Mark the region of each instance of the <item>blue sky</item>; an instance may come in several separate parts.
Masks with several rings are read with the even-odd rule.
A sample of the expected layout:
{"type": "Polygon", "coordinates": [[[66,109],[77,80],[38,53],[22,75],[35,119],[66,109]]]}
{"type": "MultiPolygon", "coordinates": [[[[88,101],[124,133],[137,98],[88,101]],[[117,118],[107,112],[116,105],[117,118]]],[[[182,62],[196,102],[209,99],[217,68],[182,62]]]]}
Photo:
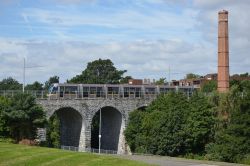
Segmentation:
{"type": "Polygon", "coordinates": [[[230,50],[230,73],[241,73],[250,71],[249,47],[250,43],[250,36],[247,32],[250,27],[249,22],[249,15],[250,1],[246,0],[237,1],[231,0],[212,0],[208,1],[200,0],[35,0],[1,0],[0,5],[0,69],[0,79],[11,76],[22,82],[22,61],[25,56],[28,66],[45,66],[40,68],[27,69],[27,82],[31,83],[37,80],[43,82],[53,75],[59,75],[62,83],[83,71],[88,62],[99,58],[112,60],[117,68],[128,70],[127,75],[131,75],[136,78],[152,78],[168,77],[168,68],[172,69],[171,79],[178,79],[190,72],[201,74],[213,73],[217,71],[217,14],[219,10],[225,9],[229,10],[230,50]]]}
{"type": "MultiPolygon", "coordinates": [[[[160,2],[142,1],[127,0],[115,1],[93,1],[80,3],[80,1],[59,3],[55,1],[51,3],[40,1],[21,0],[10,6],[4,7],[1,17],[1,36],[8,37],[16,37],[26,39],[36,39],[38,38],[57,39],[61,37],[69,38],[73,40],[83,40],[97,42],[102,42],[103,40],[128,41],[142,39],[161,39],[177,37],[181,35],[188,40],[192,40],[199,35],[194,31],[193,26],[194,18],[192,18],[192,13],[187,17],[184,12],[190,12],[183,10],[181,5],[170,4],[159,1],[160,2]],[[196,35],[190,39],[188,35],[192,33],[196,35]],[[184,15],[185,19],[182,18],[184,15]]],[[[184,4],[188,6],[188,3],[184,4]]]]}

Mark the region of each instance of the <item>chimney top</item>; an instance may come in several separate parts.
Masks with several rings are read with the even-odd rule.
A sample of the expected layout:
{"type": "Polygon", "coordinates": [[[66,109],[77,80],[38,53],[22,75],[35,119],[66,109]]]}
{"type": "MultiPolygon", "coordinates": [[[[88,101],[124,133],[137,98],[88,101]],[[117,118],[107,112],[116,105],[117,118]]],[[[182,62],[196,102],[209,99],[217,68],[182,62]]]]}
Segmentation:
{"type": "Polygon", "coordinates": [[[220,14],[228,14],[228,11],[223,9],[224,10],[217,12],[220,14]]]}

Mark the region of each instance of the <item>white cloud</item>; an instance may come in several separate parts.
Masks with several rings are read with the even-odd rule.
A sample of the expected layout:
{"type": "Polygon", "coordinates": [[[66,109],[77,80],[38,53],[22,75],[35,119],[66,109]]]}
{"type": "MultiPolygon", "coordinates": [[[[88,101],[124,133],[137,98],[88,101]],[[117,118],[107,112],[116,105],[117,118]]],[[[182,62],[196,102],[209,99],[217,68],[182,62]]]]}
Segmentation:
{"type": "MultiPolygon", "coordinates": [[[[115,10],[104,12],[100,15],[100,13],[92,13],[77,11],[72,13],[68,13],[63,10],[67,10],[64,8],[54,11],[34,8],[24,9],[23,13],[31,20],[36,23],[46,25],[57,36],[66,38],[68,36],[72,38],[72,35],[76,35],[69,32],[72,28],[76,27],[80,27],[84,29],[87,26],[91,26],[110,29],[110,33],[111,38],[115,38],[112,36],[123,35],[130,35],[129,38],[133,38],[133,34],[139,33],[144,36],[148,34],[160,36],[167,35],[167,36],[173,32],[175,33],[179,31],[183,32],[192,30],[197,23],[195,19],[197,12],[187,9],[180,13],[174,13],[166,11],[158,11],[154,10],[150,11],[147,11],[147,14],[143,13],[145,12],[128,9],[124,10],[115,10]]],[[[103,34],[95,33],[90,37],[94,37],[95,35],[102,36],[103,34]]],[[[87,34],[83,34],[79,34],[79,36],[83,36],[87,34]]]]}
{"type": "MultiPolygon", "coordinates": [[[[191,72],[199,74],[213,73],[217,71],[217,14],[219,10],[224,9],[229,10],[230,50],[230,67],[231,73],[237,73],[250,72],[250,56],[249,58],[250,34],[248,31],[250,28],[250,1],[246,0],[239,1],[229,0],[194,0],[193,3],[181,8],[179,12],[156,10],[146,12],[132,9],[115,9],[111,12],[89,13],[84,14],[77,10],[73,12],[62,12],[67,7],[63,6],[60,11],[54,10],[31,8],[25,8],[22,12],[28,19],[29,22],[33,22],[32,28],[35,34],[38,26],[45,26],[47,30],[55,34],[54,40],[49,41],[51,38],[36,39],[33,40],[0,38],[0,55],[1,59],[0,66],[1,70],[0,75],[0,79],[11,75],[21,81],[22,77],[22,65],[23,57],[26,57],[28,65],[40,65],[46,67],[34,69],[27,69],[27,78],[28,82],[32,82],[36,80],[43,82],[49,77],[53,75],[59,75],[62,81],[71,78],[85,69],[88,62],[95,60],[99,58],[112,60],[118,69],[128,70],[127,74],[137,78],[153,78],[168,77],[167,71],[170,65],[172,73],[180,73],[170,77],[173,79],[182,77],[187,73],[191,72]],[[84,27],[89,25],[119,30],[110,32],[110,34],[102,33],[84,33],[74,34],[70,33],[72,27],[84,27]],[[40,24],[34,26],[34,22],[40,24]]],[[[158,0],[157,3],[165,3],[169,4],[170,1],[158,0]]],[[[71,3],[79,4],[81,0],[77,0],[71,3]]],[[[148,3],[156,3],[155,1],[147,0],[148,3]]],[[[68,0],[63,3],[70,3],[68,0]]],[[[170,5],[174,4],[173,0],[170,5]]],[[[181,1],[177,3],[180,5],[181,1]]]]}
{"type": "Polygon", "coordinates": [[[127,74],[137,78],[155,78],[166,77],[169,66],[170,66],[172,71],[180,73],[182,75],[174,75],[173,78],[176,78],[182,76],[186,73],[200,71],[197,73],[207,73],[209,67],[214,66],[210,69],[214,70],[217,66],[210,59],[209,53],[205,54],[203,52],[204,47],[199,45],[197,46],[178,40],[139,41],[133,42],[114,42],[102,44],[97,44],[82,42],[52,42],[11,40],[13,44],[9,45],[10,40],[2,39],[1,42],[1,46],[7,45],[4,48],[5,52],[0,52],[0,57],[5,57],[4,63],[1,63],[1,68],[3,69],[0,76],[2,78],[9,76],[13,76],[21,81],[22,71],[22,58],[19,54],[20,51],[25,51],[28,65],[39,65],[44,66],[43,68],[33,69],[27,69],[27,81],[32,82],[36,80],[43,82],[52,75],[59,75],[62,81],[69,79],[78,74],[85,68],[88,62],[95,60],[99,58],[112,60],[118,69],[128,70],[127,74]],[[6,59],[6,53],[12,53],[12,58],[6,59]],[[202,65],[197,65],[199,63],[202,65]]]}
{"type": "Polygon", "coordinates": [[[249,55],[250,37],[250,33],[248,33],[250,26],[249,21],[250,23],[250,1],[246,0],[239,1],[231,0],[214,0],[208,1],[198,0],[194,0],[194,10],[200,11],[199,14],[200,29],[203,35],[204,39],[213,44],[215,49],[217,49],[217,43],[218,11],[225,9],[229,11],[229,34],[230,56],[230,71],[232,74],[235,73],[250,72],[250,62],[249,64],[250,59],[249,55]]]}

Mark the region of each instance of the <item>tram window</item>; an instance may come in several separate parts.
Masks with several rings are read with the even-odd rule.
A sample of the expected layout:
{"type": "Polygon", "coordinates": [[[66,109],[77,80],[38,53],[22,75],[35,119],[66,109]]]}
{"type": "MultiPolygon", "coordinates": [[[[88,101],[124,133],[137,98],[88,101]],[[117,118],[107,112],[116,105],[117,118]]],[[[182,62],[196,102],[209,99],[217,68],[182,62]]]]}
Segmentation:
{"type": "Polygon", "coordinates": [[[90,87],[90,94],[96,94],[96,87],[90,87]]]}
{"type": "Polygon", "coordinates": [[[175,91],[175,89],[171,88],[160,88],[160,93],[166,93],[175,91]]]}
{"type": "Polygon", "coordinates": [[[64,92],[65,91],[65,87],[64,86],[60,86],[60,92],[64,92]]]}
{"type": "Polygon", "coordinates": [[[135,97],[140,97],[141,95],[141,88],[135,88],[135,97]]]}
{"type": "Polygon", "coordinates": [[[97,87],[97,93],[96,91],[97,95],[96,93],[97,97],[101,97],[103,93],[103,88],[101,87],[97,87]]]}
{"type": "Polygon", "coordinates": [[[135,91],[135,88],[130,88],[130,94],[133,95],[135,91]]]}
{"type": "Polygon", "coordinates": [[[129,88],[128,87],[124,87],[124,97],[129,97],[129,88]]]}
{"type": "Polygon", "coordinates": [[[148,94],[155,94],[155,88],[145,88],[145,93],[148,94]]]}
{"type": "Polygon", "coordinates": [[[66,86],[65,88],[65,92],[66,94],[75,93],[77,90],[77,86],[66,86]]]}
{"type": "Polygon", "coordinates": [[[88,92],[89,91],[89,87],[83,87],[83,92],[88,92]]]}
{"type": "Polygon", "coordinates": [[[83,87],[83,97],[88,97],[89,91],[89,87],[83,87]]]}
{"type": "Polygon", "coordinates": [[[119,87],[108,87],[108,94],[118,94],[119,92],[119,87]]]}

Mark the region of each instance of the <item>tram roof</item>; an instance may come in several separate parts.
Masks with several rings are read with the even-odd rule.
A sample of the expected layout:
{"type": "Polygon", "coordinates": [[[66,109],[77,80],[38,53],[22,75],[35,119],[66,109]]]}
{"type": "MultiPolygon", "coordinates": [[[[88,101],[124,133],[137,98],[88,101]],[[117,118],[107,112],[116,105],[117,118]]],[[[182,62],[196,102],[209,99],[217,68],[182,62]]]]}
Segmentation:
{"type": "Polygon", "coordinates": [[[141,87],[145,87],[152,88],[156,87],[163,88],[177,88],[177,87],[181,89],[196,89],[196,87],[192,86],[177,86],[161,85],[152,85],[144,84],[140,85],[124,84],[82,84],[66,83],[57,83],[58,86],[77,86],[94,87],[136,87],[134,88],[139,87],[137,88],[141,87]]]}

